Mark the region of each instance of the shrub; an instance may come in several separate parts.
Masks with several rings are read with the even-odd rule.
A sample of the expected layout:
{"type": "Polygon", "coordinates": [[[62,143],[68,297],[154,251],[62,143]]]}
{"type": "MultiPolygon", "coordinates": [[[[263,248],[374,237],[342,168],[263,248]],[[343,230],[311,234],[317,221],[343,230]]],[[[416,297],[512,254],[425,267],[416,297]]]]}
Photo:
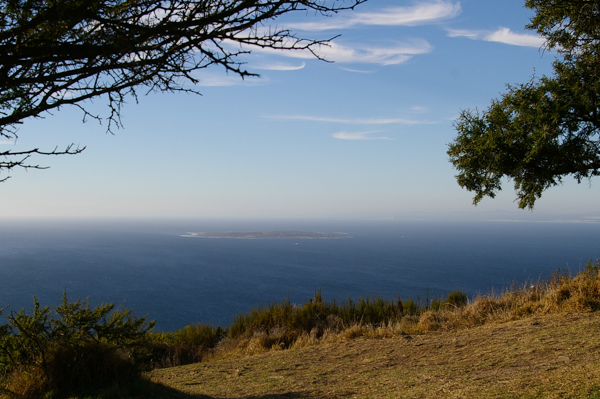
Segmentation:
{"type": "Polygon", "coordinates": [[[34,311],[29,315],[23,310],[6,316],[8,323],[2,326],[0,333],[0,367],[2,374],[6,376],[6,389],[9,394],[24,398],[38,398],[43,396],[66,397],[75,392],[89,392],[106,386],[127,383],[139,376],[140,364],[139,360],[144,348],[146,334],[155,322],[147,322],[145,317],[137,318],[130,310],[116,310],[114,304],[103,304],[92,310],[87,300],[69,301],[64,293],[61,305],[54,308],[55,317],[47,306],[42,308],[34,295],[34,311]]]}
{"type": "Polygon", "coordinates": [[[214,349],[221,340],[227,336],[228,330],[220,327],[216,327],[200,323],[193,325],[189,325],[175,332],[169,333],[152,333],[148,334],[147,355],[145,359],[145,364],[147,369],[170,367],[200,362],[214,349]]]}
{"type": "MultiPolygon", "coordinates": [[[[358,325],[356,332],[360,330],[360,326],[380,327],[398,322],[408,315],[417,315],[425,311],[425,305],[418,300],[385,300],[381,298],[359,298],[358,302],[350,299],[344,302],[327,302],[318,290],[313,298],[301,305],[292,304],[289,299],[263,307],[258,307],[243,315],[238,315],[229,329],[229,337],[234,339],[242,337],[249,340],[258,336],[268,336],[269,340],[263,339],[265,346],[287,348],[293,345],[298,337],[308,336],[313,340],[319,338],[326,332],[338,332],[358,325]]],[[[251,342],[255,344],[255,339],[251,342]]]]}
{"type": "Polygon", "coordinates": [[[455,307],[461,307],[467,304],[468,300],[468,298],[467,294],[463,291],[458,290],[454,290],[447,295],[446,300],[446,304],[451,305],[455,307]]]}
{"type": "Polygon", "coordinates": [[[412,297],[408,300],[404,301],[402,301],[404,313],[408,315],[417,315],[419,312],[419,307],[412,297]]]}

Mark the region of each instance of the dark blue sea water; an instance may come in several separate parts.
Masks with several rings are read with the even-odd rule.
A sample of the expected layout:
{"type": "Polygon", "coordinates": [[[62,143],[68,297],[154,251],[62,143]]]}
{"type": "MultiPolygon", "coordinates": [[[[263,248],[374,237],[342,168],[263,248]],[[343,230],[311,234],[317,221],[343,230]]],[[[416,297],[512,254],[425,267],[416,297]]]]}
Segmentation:
{"type": "Polygon", "coordinates": [[[430,297],[443,295],[454,289],[463,289],[470,295],[498,291],[509,285],[548,277],[559,267],[577,271],[590,259],[600,257],[600,223],[469,222],[296,220],[292,221],[238,221],[200,220],[178,221],[35,221],[5,220],[0,228],[0,306],[10,305],[9,310],[31,309],[33,293],[45,305],[58,305],[64,290],[70,298],[89,297],[91,303],[112,302],[157,320],[158,330],[173,330],[191,323],[229,324],[235,315],[260,305],[286,298],[298,303],[308,300],[320,288],[326,299],[367,296],[424,298],[427,289],[430,297]],[[248,240],[191,238],[180,236],[188,232],[211,231],[262,231],[267,230],[297,230],[328,233],[345,232],[352,238],[319,240],[269,239],[248,240]]]}

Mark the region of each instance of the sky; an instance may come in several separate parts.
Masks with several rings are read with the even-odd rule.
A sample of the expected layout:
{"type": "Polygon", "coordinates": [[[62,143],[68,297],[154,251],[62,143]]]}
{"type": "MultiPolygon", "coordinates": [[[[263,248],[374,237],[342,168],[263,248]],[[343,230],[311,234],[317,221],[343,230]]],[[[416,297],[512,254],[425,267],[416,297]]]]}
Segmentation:
{"type": "MultiPolygon", "coordinates": [[[[318,53],[331,62],[323,62],[303,52],[256,51],[242,58],[249,70],[261,76],[243,80],[217,67],[198,72],[200,96],[180,93],[152,93],[129,100],[122,110],[123,127],[112,134],[95,121],[82,122],[83,115],[76,107],[64,108],[41,119],[29,119],[19,128],[17,143],[1,141],[0,150],[61,149],[71,143],[87,147],[80,156],[38,157],[32,160],[50,169],[11,172],[11,178],[0,185],[2,200],[0,217],[183,218],[441,218],[451,216],[465,219],[504,216],[512,219],[588,217],[600,216],[598,179],[579,184],[567,177],[564,184],[546,191],[532,212],[517,209],[512,182],[507,181],[496,199],[486,198],[475,208],[471,193],[458,187],[446,151],[456,134],[452,125],[462,109],[485,109],[492,99],[499,97],[508,84],[517,84],[552,72],[553,53],[541,50],[543,40],[525,27],[534,13],[524,7],[524,0],[370,0],[353,10],[326,17],[303,13],[290,14],[272,24],[294,30],[301,37],[325,39],[341,35],[318,53]]],[[[85,106],[106,115],[106,102],[98,98],[85,106]]]]}

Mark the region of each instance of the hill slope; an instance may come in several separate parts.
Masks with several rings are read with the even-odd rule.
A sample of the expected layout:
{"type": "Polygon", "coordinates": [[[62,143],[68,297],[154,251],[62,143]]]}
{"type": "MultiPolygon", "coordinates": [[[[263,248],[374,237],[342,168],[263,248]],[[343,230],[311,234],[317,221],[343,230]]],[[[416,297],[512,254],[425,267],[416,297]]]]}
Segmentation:
{"type": "Polygon", "coordinates": [[[267,352],[252,356],[232,356],[203,363],[152,371],[153,380],[169,387],[190,398],[425,398],[600,398],[600,312],[558,313],[457,331],[410,336],[400,335],[392,338],[372,339],[361,337],[349,339],[342,335],[325,343],[296,349],[267,352]]]}

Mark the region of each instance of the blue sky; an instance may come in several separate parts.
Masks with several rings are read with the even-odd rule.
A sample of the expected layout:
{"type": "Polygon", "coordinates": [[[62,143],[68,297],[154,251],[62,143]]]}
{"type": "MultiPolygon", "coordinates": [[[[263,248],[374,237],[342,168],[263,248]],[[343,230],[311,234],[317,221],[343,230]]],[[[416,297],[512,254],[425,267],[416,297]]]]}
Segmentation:
{"type": "MultiPolygon", "coordinates": [[[[518,211],[511,182],[507,182],[499,196],[473,207],[470,193],[458,187],[445,150],[455,134],[451,124],[461,109],[484,108],[505,89],[506,83],[519,83],[550,72],[554,54],[539,50],[543,40],[524,28],[533,14],[518,0],[408,1],[370,0],[355,10],[326,18],[297,12],[273,23],[288,28],[307,38],[327,38],[341,34],[331,45],[316,51],[333,63],[322,62],[305,53],[257,50],[243,58],[249,70],[261,74],[260,78],[241,79],[216,67],[198,73],[200,95],[154,93],[129,100],[122,113],[124,127],[106,135],[106,128],[91,120],[83,124],[81,111],[66,108],[40,119],[28,120],[20,129],[18,143],[1,142],[2,149],[60,148],[72,143],[88,147],[80,156],[35,158],[49,170],[16,171],[2,186],[2,217],[304,217],[404,217],[452,215],[469,218],[495,211],[506,212],[516,218],[530,218],[531,212],[518,211]]],[[[537,204],[534,215],[599,214],[597,182],[578,184],[568,177],[564,185],[548,190],[537,204]]],[[[105,103],[99,98],[87,106],[105,114],[105,103]]]]}

